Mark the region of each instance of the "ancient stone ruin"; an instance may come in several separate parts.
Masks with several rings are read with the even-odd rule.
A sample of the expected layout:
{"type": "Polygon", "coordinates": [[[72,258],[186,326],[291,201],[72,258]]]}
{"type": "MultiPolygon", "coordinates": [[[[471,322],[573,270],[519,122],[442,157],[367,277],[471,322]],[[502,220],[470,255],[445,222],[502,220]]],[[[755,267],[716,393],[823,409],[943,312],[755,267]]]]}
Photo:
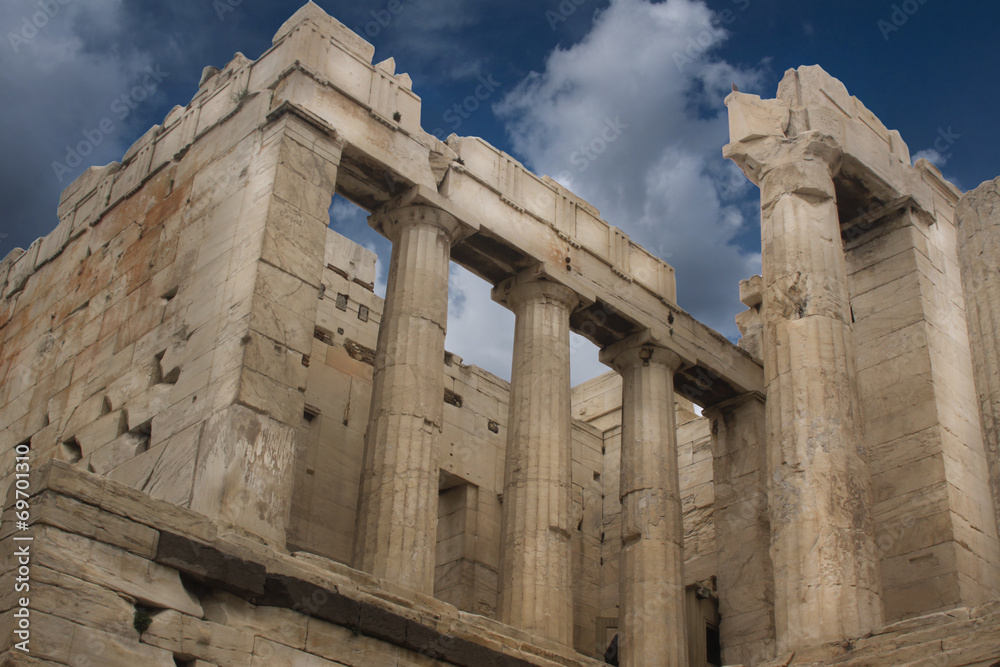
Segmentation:
{"type": "Polygon", "coordinates": [[[1000,663],[1000,549],[998,545],[1000,385],[1000,179],[963,195],[925,160],[912,166],[907,146],[819,66],[787,71],[774,100],[736,92],[727,99],[732,140],[724,151],[761,190],[762,274],[740,284],[743,338],[737,347],[676,306],[674,270],[600,217],[591,205],[478,138],[453,136],[443,143],[420,128],[420,100],[391,59],[372,65],[373,47],[311,3],[288,19],[256,62],[238,54],[222,71],[206,67],[197,95],[140,138],[116,164],[91,168],[62,193],[55,230],[0,262],[0,464],[8,491],[3,519],[2,665],[147,666],[598,666],[615,636],[621,665],[899,665],[991,667],[1000,663]],[[444,351],[450,260],[492,283],[494,299],[516,313],[512,377],[506,382],[444,351]],[[374,295],[375,256],[327,227],[335,193],[371,212],[370,224],[393,242],[386,300],[374,295]],[[610,373],[573,388],[569,379],[569,332],[596,342],[610,373]]]}

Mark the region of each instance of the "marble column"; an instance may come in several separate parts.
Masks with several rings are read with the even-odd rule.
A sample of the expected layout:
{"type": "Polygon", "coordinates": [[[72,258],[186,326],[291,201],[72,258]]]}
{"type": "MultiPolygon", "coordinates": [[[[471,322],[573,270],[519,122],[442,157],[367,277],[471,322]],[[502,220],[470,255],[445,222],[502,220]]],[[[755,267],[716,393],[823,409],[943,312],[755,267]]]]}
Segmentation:
{"type": "Polygon", "coordinates": [[[839,169],[842,152],[831,137],[809,131],[791,139],[764,139],[727,146],[728,153],[761,188],[763,296],[763,355],[765,364],[768,491],[771,525],[771,550],[775,583],[775,620],[779,653],[825,642],[860,636],[882,625],[879,560],[873,537],[871,478],[863,443],[845,262],[833,177],[839,169]]]}
{"type": "Polygon", "coordinates": [[[382,214],[380,226],[393,243],[384,311],[377,343],[370,416],[366,436],[354,553],[355,568],[432,596],[434,588],[438,487],[438,446],[443,427],[444,347],[447,317],[450,248],[460,225],[452,215],[430,206],[410,205],[382,214]]]}
{"type": "Polygon", "coordinates": [[[579,298],[567,287],[542,279],[514,280],[512,285],[498,287],[493,296],[513,310],[516,316],[502,516],[499,617],[503,622],[572,647],[573,625],[571,566],[571,519],[572,491],[569,317],[579,298]]]}
{"type": "Polygon", "coordinates": [[[601,359],[612,365],[623,376],[620,496],[622,507],[621,557],[619,563],[619,656],[622,667],[658,666],[684,667],[688,664],[685,601],[683,519],[678,468],[673,375],[681,361],[676,353],[641,339],[625,340],[602,351],[601,359]]]}

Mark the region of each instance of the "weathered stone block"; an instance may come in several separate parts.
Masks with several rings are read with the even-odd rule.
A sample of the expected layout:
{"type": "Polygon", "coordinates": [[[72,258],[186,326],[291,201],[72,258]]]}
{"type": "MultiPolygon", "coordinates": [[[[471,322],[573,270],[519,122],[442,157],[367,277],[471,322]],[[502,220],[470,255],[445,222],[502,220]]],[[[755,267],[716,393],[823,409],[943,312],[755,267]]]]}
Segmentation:
{"type": "Polygon", "coordinates": [[[246,368],[241,374],[237,397],[237,402],[254,410],[268,415],[278,422],[295,427],[301,422],[304,404],[304,396],[301,391],[246,368]]]}
{"type": "Polygon", "coordinates": [[[252,331],[249,335],[250,340],[244,344],[246,351],[244,359],[245,367],[258,373],[284,386],[301,392],[306,389],[307,368],[304,364],[302,353],[291,350],[280,343],[262,336],[252,331]]]}
{"type": "Polygon", "coordinates": [[[139,453],[133,458],[123,463],[108,473],[110,478],[155,497],[186,508],[190,502],[192,484],[198,453],[198,437],[200,428],[196,425],[139,453]]]}
{"type": "Polygon", "coordinates": [[[298,278],[262,262],[258,268],[250,325],[252,329],[301,353],[308,354],[310,350],[318,297],[318,290],[298,278]]]}
{"type": "Polygon", "coordinates": [[[95,451],[99,448],[115,440],[126,431],[126,423],[125,414],[121,411],[113,411],[75,432],[75,436],[85,456],[95,451]]]}
{"type": "MultiPolygon", "coordinates": [[[[34,523],[52,526],[68,533],[74,533],[103,543],[122,548],[143,557],[151,557],[155,552],[157,532],[149,527],[126,519],[117,515],[102,511],[92,506],[51,491],[45,491],[33,499],[34,523]]],[[[5,529],[0,535],[6,537],[9,531],[5,529]]]]}
{"type": "Polygon", "coordinates": [[[247,665],[254,646],[254,636],[242,630],[206,621],[172,610],[154,613],[151,625],[141,638],[142,642],[182,655],[192,656],[220,667],[247,665]]]}
{"type": "MultiPolygon", "coordinates": [[[[206,620],[231,627],[243,628],[253,634],[293,648],[305,649],[308,623],[301,615],[291,610],[264,606],[255,606],[232,594],[215,590],[211,595],[202,599],[206,620]]],[[[228,562],[222,565],[228,572],[233,571],[228,562]]],[[[263,569],[259,573],[263,582],[263,569]]]]}
{"type": "Polygon", "coordinates": [[[191,508],[198,511],[242,527],[274,542],[283,542],[288,516],[292,482],[292,466],[297,430],[239,405],[233,405],[212,416],[206,423],[200,439],[199,464],[195,472],[191,508]]]}
{"type": "Polygon", "coordinates": [[[132,640],[135,636],[133,624],[134,604],[114,590],[42,567],[33,567],[30,594],[32,609],[97,629],[132,640]]]}
{"type": "Polygon", "coordinates": [[[310,618],[308,638],[306,649],[313,654],[348,665],[362,665],[374,667],[392,667],[398,664],[400,652],[398,648],[362,635],[357,635],[350,630],[315,618],[310,618]]]}
{"type": "Polygon", "coordinates": [[[155,557],[156,562],[162,564],[196,578],[212,588],[231,592],[237,595],[256,598],[265,592],[265,567],[259,563],[247,560],[239,555],[222,551],[205,542],[164,530],[160,534],[155,557]]]}
{"type": "MultiPolygon", "coordinates": [[[[290,274],[315,287],[320,286],[323,269],[325,235],[327,222],[323,219],[318,219],[313,215],[324,214],[329,205],[331,195],[327,193],[316,193],[313,198],[318,201],[325,201],[326,205],[317,209],[310,215],[279,199],[272,200],[265,229],[261,259],[275,266],[280,266],[290,274]]],[[[312,186],[302,185],[310,190],[312,186]]]]}
{"type": "Polygon", "coordinates": [[[150,526],[167,525],[204,540],[215,539],[216,526],[202,515],[166,503],[151,501],[147,495],[102,477],[88,473],[63,462],[53,461],[38,470],[34,479],[33,493],[49,490],[63,494],[119,516],[125,516],[130,520],[150,526]]]}
{"type": "Polygon", "coordinates": [[[127,427],[131,431],[138,429],[144,425],[150,423],[152,419],[171,405],[171,384],[157,384],[132,397],[126,402],[123,410],[127,427]]]}
{"type": "Polygon", "coordinates": [[[75,576],[95,584],[126,593],[148,606],[174,609],[200,617],[202,610],[197,598],[185,588],[176,572],[126,551],[77,535],[75,535],[47,526],[36,532],[36,563],[56,571],[75,576]]]}
{"type": "MultiPolygon", "coordinates": [[[[32,638],[30,645],[33,657],[43,660],[52,660],[54,664],[81,666],[93,664],[95,659],[108,666],[147,665],[151,667],[177,667],[172,653],[139,642],[133,630],[131,637],[108,633],[93,627],[84,626],[50,614],[35,612],[32,616],[32,638]]],[[[26,664],[21,661],[7,664],[26,664]]],[[[7,625],[0,621],[0,626],[7,625]]],[[[13,612],[7,612],[6,617],[13,612]]]]}

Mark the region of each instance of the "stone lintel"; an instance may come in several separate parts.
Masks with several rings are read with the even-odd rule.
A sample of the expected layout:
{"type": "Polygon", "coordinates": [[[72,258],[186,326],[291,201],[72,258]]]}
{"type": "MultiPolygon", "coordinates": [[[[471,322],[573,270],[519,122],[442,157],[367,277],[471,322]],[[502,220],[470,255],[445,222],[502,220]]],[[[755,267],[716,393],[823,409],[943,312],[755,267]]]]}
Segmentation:
{"type": "Polygon", "coordinates": [[[741,373],[742,367],[761,368],[748,352],[730,344],[717,333],[695,320],[686,312],[678,310],[672,316],[673,320],[629,335],[601,349],[599,360],[615,370],[614,358],[627,348],[645,344],[652,344],[669,350],[680,357],[680,362],[674,370],[674,388],[677,394],[702,407],[709,407],[747,392],[764,393],[763,373],[741,373]],[[729,345],[719,346],[711,344],[713,339],[720,339],[729,345]],[[721,356],[716,353],[722,349],[727,353],[721,356]]]}
{"type": "Polygon", "coordinates": [[[750,391],[713,405],[705,409],[705,413],[711,411],[721,413],[731,409],[739,407],[751,401],[756,401],[762,403],[766,403],[766,394],[756,391],[750,391]]]}
{"type": "Polygon", "coordinates": [[[266,119],[268,124],[273,123],[287,115],[291,115],[303,121],[327,137],[336,144],[338,148],[342,148],[344,142],[343,138],[332,125],[322,118],[296,103],[285,100],[267,114],[266,119]]]}
{"type": "Polygon", "coordinates": [[[935,217],[933,213],[927,210],[915,199],[910,195],[904,195],[882,205],[874,208],[851,220],[841,223],[841,234],[847,239],[857,236],[868,231],[884,222],[901,211],[909,211],[918,219],[928,226],[933,225],[935,221],[935,217]]]}
{"type": "Polygon", "coordinates": [[[746,141],[769,136],[784,137],[788,128],[791,108],[785,101],[778,99],[763,100],[759,96],[735,91],[725,98],[724,103],[729,110],[729,118],[730,136],[733,141],[746,141]]]}

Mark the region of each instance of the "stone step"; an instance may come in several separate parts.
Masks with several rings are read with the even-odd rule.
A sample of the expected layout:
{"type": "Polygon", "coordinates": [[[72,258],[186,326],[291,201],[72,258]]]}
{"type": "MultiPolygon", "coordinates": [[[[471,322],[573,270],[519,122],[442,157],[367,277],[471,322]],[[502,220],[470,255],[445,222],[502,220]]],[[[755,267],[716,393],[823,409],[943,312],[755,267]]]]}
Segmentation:
{"type": "Polygon", "coordinates": [[[851,642],[830,643],[787,654],[757,667],[883,667],[890,665],[905,667],[1000,667],[1000,599],[975,608],[961,608],[932,614],[895,623],[870,636],[851,642]]]}

